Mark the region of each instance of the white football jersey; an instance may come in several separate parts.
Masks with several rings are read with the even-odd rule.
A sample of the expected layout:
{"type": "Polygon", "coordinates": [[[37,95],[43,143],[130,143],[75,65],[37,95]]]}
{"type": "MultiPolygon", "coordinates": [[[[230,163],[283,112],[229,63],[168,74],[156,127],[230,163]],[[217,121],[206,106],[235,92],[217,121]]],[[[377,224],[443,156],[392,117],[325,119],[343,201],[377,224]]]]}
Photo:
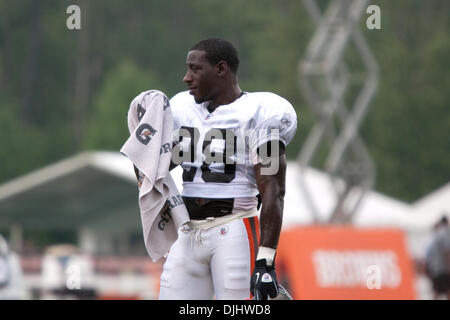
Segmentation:
{"type": "Polygon", "coordinates": [[[226,198],[255,197],[258,193],[253,166],[260,161],[256,153],[257,148],[267,141],[274,140],[280,140],[286,147],[292,139],[297,129],[297,118],[295,110],[287,100],[275,94],[268,92],[245,93],[232,103],[220,106],[210,113],[207,108],[208,102],[197,104],[187,90],[174,96],[170,101],[174,122],[174,143],[178,143],[172,158],[174,162],[180,164],[183,168],[183,196],[190,197],[215,198],[226,198]]]}

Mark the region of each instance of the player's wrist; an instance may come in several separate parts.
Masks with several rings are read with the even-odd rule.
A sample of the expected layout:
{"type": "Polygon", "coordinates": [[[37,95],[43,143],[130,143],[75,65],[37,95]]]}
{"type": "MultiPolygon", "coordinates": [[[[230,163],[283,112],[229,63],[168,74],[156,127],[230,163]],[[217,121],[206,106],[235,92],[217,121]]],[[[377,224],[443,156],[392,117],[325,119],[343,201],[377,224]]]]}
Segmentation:
{"type": "Polygon", "coordinates": [[[271,248],[262,246],[259,246],[258,250],[258,254],[256,260],[260,260],[265,259],[266,261],[266,265],[269,266],[273,266],[274,264],[275,257],[276,253],[276,249],[271,248]]]}

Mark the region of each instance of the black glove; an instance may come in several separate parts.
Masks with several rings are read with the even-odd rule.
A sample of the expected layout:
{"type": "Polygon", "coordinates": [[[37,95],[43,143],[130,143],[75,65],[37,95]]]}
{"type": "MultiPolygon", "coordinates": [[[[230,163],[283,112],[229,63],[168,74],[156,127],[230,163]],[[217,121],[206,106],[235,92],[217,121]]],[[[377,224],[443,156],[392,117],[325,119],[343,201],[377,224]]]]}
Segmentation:
{"type": "Polygon", "coordinates": [[[255,261],[255,267],[251,279],[250,290],[253,295],[255,300],[267,300],[269,296],[274,299],[278,293],[278,286],[275,269],[274,265],[267,266],[266,259],[261,259],[255,261]]]}

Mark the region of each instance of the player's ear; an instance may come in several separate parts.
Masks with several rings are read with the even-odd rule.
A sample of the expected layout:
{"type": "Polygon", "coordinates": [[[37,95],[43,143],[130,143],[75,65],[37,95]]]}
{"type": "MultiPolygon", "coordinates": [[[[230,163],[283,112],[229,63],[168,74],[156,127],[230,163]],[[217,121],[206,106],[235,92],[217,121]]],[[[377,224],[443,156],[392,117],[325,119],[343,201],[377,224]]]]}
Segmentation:
{"type": "Polygon", "coordinates": [[[229,66],[228,66],[227,62],[222,60],[223,61],[219,61],[216,66],[217,74],[219,77],[223,77],[229,70],[229,66]]]}

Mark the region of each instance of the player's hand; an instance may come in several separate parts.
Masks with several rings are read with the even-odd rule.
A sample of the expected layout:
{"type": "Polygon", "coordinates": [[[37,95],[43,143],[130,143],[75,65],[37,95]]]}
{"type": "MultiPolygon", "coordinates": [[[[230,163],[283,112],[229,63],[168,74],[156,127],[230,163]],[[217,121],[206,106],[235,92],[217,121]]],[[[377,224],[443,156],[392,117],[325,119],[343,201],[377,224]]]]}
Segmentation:
{"type": "Polygon", "coordinates": [[[253,295],[255,300],[267,300],[269,295],[270,298],[275,298],[278,293],[278,286],[275,269],[274,265],[267,266],[266,259],[261,259],[255,261],[255,267],[251,279],[250,290],[253,295]]]}

